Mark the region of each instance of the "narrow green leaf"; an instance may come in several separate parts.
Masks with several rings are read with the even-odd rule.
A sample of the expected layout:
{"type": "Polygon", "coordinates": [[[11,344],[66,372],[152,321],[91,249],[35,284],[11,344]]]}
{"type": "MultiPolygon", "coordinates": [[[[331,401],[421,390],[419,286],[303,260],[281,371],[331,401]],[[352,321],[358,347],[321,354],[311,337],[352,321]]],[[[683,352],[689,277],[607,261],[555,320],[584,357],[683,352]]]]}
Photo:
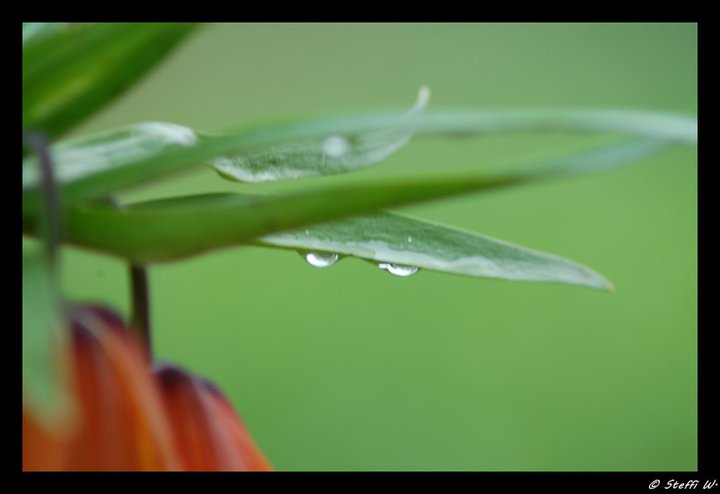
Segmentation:
{"type": "Polygon", "coordinates": [[[406,276],[414,273],[413,267],[464,275],[519,281],[552,282],[587,286],[598,289],[611,289],[612,285],[600,275],[589,269],[574,262],[551,255],[478,234],[389,213],[368,214],[265,236],[258,239],[257,244],[304,251],[308,262],[317,267],[324,267],[335,262],[339,255],[347,255],[374,261],[381,267],[399,276],[406,276]]]}
{"type": "Polygon", "coordinates": [[[52,137],[59,136],[91,115],[121,94],[164,57],[194,29],[195,25],[178,23],[97,23],[91,24],[23,26],[23,128],[41,131],[52,137]]]}
{"type": "MultiPolygon", "coordinates": [[[[155,122],[147,122],[65,141],[52,146],[52,154],[55,165],[56,180],[63,186],[95,177],[99,180],[106,178],[110,179],[113,170],[131,165],[148,157],[156,156],[173,147],[188,147],[197,143],[199,137],[189,128],[174,124],[155,122]]],[[[37,158],[33,155],[24,160],[22,178],[24,191],[38,188],[41,182],[37,158]]]]}
{"type": "MultiPolygon", "coordinates": [[[[406,144],[412,136],[412,131],[404,129],[395,129],[391,128],[386,129],[315,137],[293,141],[283,141],[277,144],[262,145],[244,152],[213,159],[212,164],[221,176],[230,180],[245,182],[262,182],[348,172],[380,162],[406,144]]],[[[424,86],[420,88],[416,103],[406,115],[407,121],[411,122],[426,108],[430,94],[429,89],[424,86]]]]}
{"type": "MultiPolygon", "coordinates": [[[[642,139],[553,161],[512,174],[487,176],[478,174],[443,178],[406,180],[339,187],[330,187],[280,196],[253,196],[230,194],[217,194],[161,200],[132,205],[120,210],[109,205],[82,203],[69,208],[64,219],[65,241],[142,263],[164,261],[190,256],[212,249],[246,243],[265,235],[395,206],[556,177],[568,176],[616,166],[654,154],[668,146],[664,141],[642,139]]],[[[26,232],[35,232],[37,225],[33,218],[25,216],[23,225],[26,232]]]]}
{"type": "Polygon", "coordinates": [[[32,44],[35,43],[44,38],[70,28],[70,23],[62,22],[57,22],[55,23],[23,23],[22,30],[22,39],[23,49],[32,44]]]}
{"type": "MultiPolygon", "coordinates": [[[[414,132],[427,135],[459,135],[538,130],[593,131],[637,134],[670,142],[691,143],[696,142],[697,124],[695,118],[679,115],[637,111],[603,110],[540,110],[508,111],[449,111],[414,115],[372,114],[287,124],[267,125],[223,135],[201,135],[191,129],[172,124],[147,123],[80,139],[68,140],[53,147],[58,169],[57,173],[64,185],[63,192],[64,200],[71,202],[86,198],[96,198],[176,172],[187,167],[252,151],[257,154],[262,149],[282,149],[298,142],[321,142],[326,138],[367,134],[396,136],[414,132]]],[[[360,159],[351,162],[331,161],[318,162],[314,169],[309,161],[303,162],[303,172],[287,164],[286,175],[278,177],[349,172],[353,166],[366,166],[375,159],[360,159]]],[[[35,214],[39,203],[38,183],[33,156],[23,162],[23,209],[25,214],[35,214]]],[[[262,175],[260,162],[255,162],[253,174],[262,175]]],[[[279,174],[277,166],[270,164],[267,169],[279,174]]]]}
{"type": "Polygon", "coordinates": [[[69,397],[59,375],[58,352],[62,345],[58,329],[61,322],[59,302],[51,281],[48,264],[43,252],[38,249],[23,246],[22,327],[22,349],[23,395],[24,404],[32,409],[38,418],[46,423],[63,418],[69,407],[69,397]]]}

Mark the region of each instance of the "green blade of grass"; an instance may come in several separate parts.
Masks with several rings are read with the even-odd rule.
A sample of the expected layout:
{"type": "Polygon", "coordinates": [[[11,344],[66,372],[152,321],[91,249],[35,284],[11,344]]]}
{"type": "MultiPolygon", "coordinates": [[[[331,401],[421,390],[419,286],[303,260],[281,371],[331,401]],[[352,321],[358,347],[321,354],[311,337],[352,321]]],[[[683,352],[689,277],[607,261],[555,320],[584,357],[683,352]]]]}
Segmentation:
{"type": "Polygon", "coordinates": [[[42,132],[51,137],[57,137],[81,122],[121,94],[168,54],[195,28],[195,24],[169,23],[96,23],[92,24],[23,26],[23,128],[42,132]]]}

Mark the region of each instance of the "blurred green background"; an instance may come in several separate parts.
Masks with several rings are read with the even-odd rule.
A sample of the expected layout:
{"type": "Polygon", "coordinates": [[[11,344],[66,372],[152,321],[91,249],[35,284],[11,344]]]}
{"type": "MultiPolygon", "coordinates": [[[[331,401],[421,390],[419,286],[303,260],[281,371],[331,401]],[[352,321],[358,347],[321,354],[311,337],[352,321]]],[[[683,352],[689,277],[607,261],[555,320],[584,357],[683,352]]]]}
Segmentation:
{"type": "MultiPolygon", "coordinates": [[[[683,146],[630,167],[598,175],[469,196],[401,209],[406,213],[476,231],[574,259],[599,271],[616,284],[616,292],[604,293],[577,287],[492,281],[424,271],[404,280],[350,258],[326,270],[313,269],[292,252],[254,248],[228,249],[151,269],[156,353],[216,381],[229,396],[275,467],[282,470],[694,470],[697,466],[696,322],[697,240],[696,150],[683,146]]],[[[210,131],[258,120],[412,105],[419,85],[428,84],[433,92],[430,107],[627,107],[695,113],[697,106],[697,30],[694,24],[400,24],[233,24],[209,26],[198,32],[145,80],[74,134],[142,121],[164,120],[210,131]]],[[[603,138],[550,133],[459,139],[417,139],[382,164],[346,176],[303,180],[307,184],[499,168],[579,149],[603,138]]],[[[109,303],[128,314],[128,286],[124,264],[114,259],[73,249],[65,249],[65,289],[72,298],[109,303]]],[[[238,185],[225,182],[210,170],[201,169],[123,196],[129,200],[215,190],[281,191],[286,185],[238,185]]]]}

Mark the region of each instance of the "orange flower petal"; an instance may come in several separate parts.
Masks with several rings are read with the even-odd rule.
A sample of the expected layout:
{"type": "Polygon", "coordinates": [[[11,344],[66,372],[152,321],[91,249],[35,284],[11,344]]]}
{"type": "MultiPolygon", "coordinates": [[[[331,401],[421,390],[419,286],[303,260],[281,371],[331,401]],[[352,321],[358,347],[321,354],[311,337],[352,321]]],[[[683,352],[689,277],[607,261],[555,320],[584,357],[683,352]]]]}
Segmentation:
{"type": "Polygon", "coordinates": [[[172,440],[156,382],[150,373],[146,356],[133,337],[118,318],[103,309],[83,307],[73,311],[73,344],[78,406],[81,412],[80,427],[69,448],[72,452],[65,467],[69,470],[162,470],[178,467],[177,457],[172,448],[172,440]]]}
{"type": "Polygon", "coordinates": [[[71,310],[72,335],[71,376],[74,386],[77,415],[74,427],[61,433],[44,429],[29,413],[23,413],[23,468],[29,470],[121,471],[148,470],[270,470],[270,465],[255,445],[227,399],[211,384],[176,367],[165,365],[153,374],[146,352],[121,320],[111,312],[99,307],[81,306],[71,310]]]}
{"type": "Polygon", "coordinates": [[[38,421],[28,410],[24,409],[22,423],[23,445],[23,471],[58,471],[63,469],[66,461],[68,440],[65,431],[57,431],[49,430],[38,421]]]}
{"type": "Polygon", "coordinates": [[[177,449],[182,459],[182,469],[190,471],[264,471],[271,470],[271,466],[255,445],[230,404],[216,388],[208,382],[194,376],[180,368],[169,364],[163,364],[157,369],[156,374],[162,387],[167,412],[174,431],[177,449]]]}

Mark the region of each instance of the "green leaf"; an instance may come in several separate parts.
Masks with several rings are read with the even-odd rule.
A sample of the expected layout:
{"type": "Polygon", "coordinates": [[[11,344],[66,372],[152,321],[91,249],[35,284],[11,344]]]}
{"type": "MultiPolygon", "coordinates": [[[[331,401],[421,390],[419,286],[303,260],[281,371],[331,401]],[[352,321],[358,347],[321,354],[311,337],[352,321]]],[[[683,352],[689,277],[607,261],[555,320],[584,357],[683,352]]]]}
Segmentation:
{"type": "Polygon", "coordinates": [[[58,357],[59,350],[63,345],[60,328],[62,320],[59,301],[51,279],[49,266],[46,258],[37,246],[29,247],[23,245],[22,328],[22,350],[23,396],[24,404],[30,408],[40,420],[46,423],[63,419],[69,408],[69,397],[60,377],[58,357]]]}
{"type": "Polygon", "coordinates": [[[317,267],[324,267],[341,255],[348,255],[374,261],[381,267],[396,275],[405,276],[414,273],[414,267],[456,274],[509,280],[562,283],[586,286],[599,289],[611,289],[612,285],[600,275],[589,269],[571,261],[482,235],[428,222],[388,213],[376,213],[274,234],[259,238],[257,244],[306,251],[306,260],[317,267]]]}
{"type": "MultiPolygon", "coordinates": [[[[64,141],[50,147],[54,163],[55,178],[59,184],[65,186],[91,178],[99,180],[111,178],[112,170],[125,167],[152,156],[156,156],[173,147],[191,146],[197,143],[198,136],[189,128],[174,124],[155,122],[149,122],[64,141]]],[[[23,160],[23,191],[31,191],[40,187],[41,179],[37,158],[33,155],[23,160]]]]}
{"type": "MultiPolygon", "coordinates": [[[[290,149],[296,142],[320,142],[330,136],[355,136],[370,133],[395,137],[412,132],[428,135],[460,135],[537,130],[589,131],[627,133],[657,138],[668,142],[691,143],[696,142],[697,128],[696,120],[687,116],[637,111],[603,110],[540,110],[508,111],[446,111],[420,115],[372,114],[261,126],[223,135],[202,135],[189,128],[172,124],[147,123],[80,139],[69,140],[52,147],[57,163],[57,174],[63,183],[64,201],[71,202],[86,198],[104,197],[118,190],[143,183],[197,164],[208,163],[249,152],[259,156],[262,149],[290,149]]],[[[366,166],[375,160],[366,158],[346,162],[326,160],[313,168],[308,160],[302,163],[302,171],[286,160],[285,174],[278,172],[278,164],[268,164],[268,170],[275,170],[278,179],[290,176],[342,173],[351,170],[353,166],[366,166]]],[[[29,156],[23,162],[23,210],[26,215],[36,214],[39,202],[39,192],[34,156],[29,156]]],[[[261,162],[255,160],[252,172],[261,177],[261,162]]],[[[388,139],[390,148],[402,140],[388,139]]]]}
{"type": "MultiPolygon", "coordinates": [[[[329,187],[279,196],[253,196],[230,194],[215,194],[169,199],[136,204],[122,209],[96,203],[77,204],[66,211],[64,239],[68,242],[125,258],[138,263],[165,261],[190,256],[212,249],[247,243],[261,236],[385,208],[517,184],[605,169],[649,156],[665,148],[667,143],[653,139],[642,139],[541,164],[516,173],[503,175],[466,175],[455,177],[407,180],[329,187]]],[[[24,217],[25,232],[34,232],[38,226],[30,218],[24,217]]]]}
{"type": "Polygon", "coordinates": [[[53,35],[70,28],[71,24],[64,22],[57,22],[55,23],[23,23],[22,30],[22,40],[23,48],[37,42],[45,37],[53,35]]]}
{"type": "Polygon", "coordinates": [[[51,24],[35,25],[29,24],[23,25],[23,128],[41,131],[51,137],[59,136],[81,122],[121,94],[164,57],[194,29],[195,25],[178,23],[98,23],[92,24],[55,25],[51,24]]]}
{"type": "MultiPolygon", "coordinates": [[[[282,141],[277,144],[262,145],[248,151],[213,159],[212,164],[221,176],[228,179],[243,182],[262,182],[348,172],[380,162],[406,144],[412,136],[412,130],[390,128],[385,129],[315,137],[290,141],[282,141]]],[[[420,88],[416,103],[406,115],[407,122],[411,122],[426,108],[430,93],[428,88],[424,86],[420,88]]]]}

